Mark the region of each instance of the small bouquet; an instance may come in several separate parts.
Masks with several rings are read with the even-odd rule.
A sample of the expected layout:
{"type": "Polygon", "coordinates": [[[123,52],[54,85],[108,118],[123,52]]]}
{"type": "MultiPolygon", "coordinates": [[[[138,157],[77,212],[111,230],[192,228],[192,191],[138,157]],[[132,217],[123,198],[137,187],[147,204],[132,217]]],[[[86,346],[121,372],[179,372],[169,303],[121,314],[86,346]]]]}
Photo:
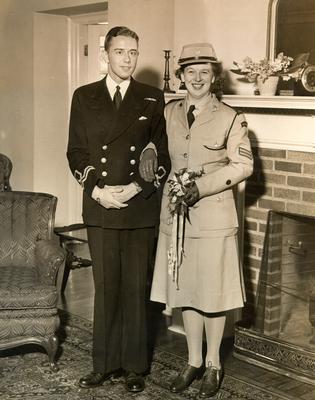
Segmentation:
{"type": "Polygon", "coordinates": [[[289,68],[293,59],[292,57],[285,56],[284,53],[279,53],[275,60],[271,60],[263,59],[255,63],[249,56],[245,58],[242,63],[238,63],[234,61],[233,63],[237,68],[231,70],[234,74],[242,75],[250,82],[256,82],[257,78],[261,78],[263,82],[270,76],[283,76],[287,75],[289,68]]]}
{"type": "Polygon", "coordinates": [[[168,196],[169,198],[169,209],[173,219],[171,245],[168,254],[168,273],[173,276],[173,281],[175,281],[177,285],[177,289],[179,289],[178,284],[178,270],[182,262],[184,254],[184,249],[183,245],[184,241],[184,230],[186,217],[189,222],[189,208],[185,202],[185,196],[188,186],[204,173],[202,170],[198,171],[194,171],[184,168],[174,174],[172,178],[168,180],[169,186],[168,196]]]}

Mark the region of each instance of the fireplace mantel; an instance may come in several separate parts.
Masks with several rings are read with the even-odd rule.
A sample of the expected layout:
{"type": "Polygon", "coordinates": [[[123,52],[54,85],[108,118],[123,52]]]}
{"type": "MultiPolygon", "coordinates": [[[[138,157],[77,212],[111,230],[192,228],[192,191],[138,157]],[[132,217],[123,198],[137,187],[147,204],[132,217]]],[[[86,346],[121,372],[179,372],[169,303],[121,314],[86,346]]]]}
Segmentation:
{"type": "MultiPolygon", "coordinates": [[[[248,109],[268,109],[269,113],[271,110],[269,109],[280,110],[296,110],[298,114],[300,113],[298,110],[300,110],[303,114],[303,110],[308,111],[307,114],[315,114],[315,97],[305,96],[265,96],[243,95],[223,95],[222,100],[226,103],[233,107],[243,108],[248,109]]],[[[177,98],[179,99],[184,97],[186,95],[183,93],[166,93],[165,95],[166,101],[177,98]]]]}
{"type": "Polygon", "coordinates": [[[313,111],[313,114],[315,114],[315,97],[301,96],[266,96],[224,95],[223,97],[223,101],[230,105],[234,107],[261,109],[289,110],[306,110],[313,111]]]}

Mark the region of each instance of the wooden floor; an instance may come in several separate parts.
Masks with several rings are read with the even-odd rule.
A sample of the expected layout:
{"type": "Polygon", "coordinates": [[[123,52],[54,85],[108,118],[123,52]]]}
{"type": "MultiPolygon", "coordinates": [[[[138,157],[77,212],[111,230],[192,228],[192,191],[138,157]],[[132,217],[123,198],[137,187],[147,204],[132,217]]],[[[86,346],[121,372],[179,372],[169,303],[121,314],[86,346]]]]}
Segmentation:
{"type": "MultiPolygon", "coordinates": [[[[315,386],[303,383],[288,377],[268,371],[259,367],[246,363],[237,359],[232,355],[233,343],[233,338],[226,338],[222,344],[222,356],[224,367],[227,372],[231,372],[245,381],[249,381],[254,384],[271,390],[281,398],[293,400],[315,400],[315,386]]],[[[59,307],[92,321],[93,319],[93,299],[94,291],[91,267],[71,271],[66,289],[64,295],[60,300],[59,307]]],[[[185,336],[177,333],[171,332],[168,328],[171,322],[170,317],[165,317],[162,313],[162,306],[155,303],[148,304],[149,316],[149,330],[150,342],[152,346],[158,345],[177,355],[187,357],[186,343],[185,336]]]]}

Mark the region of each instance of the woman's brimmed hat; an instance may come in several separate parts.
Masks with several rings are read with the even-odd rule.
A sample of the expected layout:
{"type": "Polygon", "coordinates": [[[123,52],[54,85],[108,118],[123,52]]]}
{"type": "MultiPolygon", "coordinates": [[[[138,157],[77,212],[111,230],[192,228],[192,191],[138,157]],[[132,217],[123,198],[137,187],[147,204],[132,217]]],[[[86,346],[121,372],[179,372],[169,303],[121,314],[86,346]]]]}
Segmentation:
{"type": "Polygon", "coordinates": [[[190,44],[183,46],[180,57],[177,63],[181,66],[185,66],[193,64],[206,63],[213,63],[218,64],[222,62],[217,59],[216,54],[212,45],[208,43],[193,43],[195,44],[190,44]]]}

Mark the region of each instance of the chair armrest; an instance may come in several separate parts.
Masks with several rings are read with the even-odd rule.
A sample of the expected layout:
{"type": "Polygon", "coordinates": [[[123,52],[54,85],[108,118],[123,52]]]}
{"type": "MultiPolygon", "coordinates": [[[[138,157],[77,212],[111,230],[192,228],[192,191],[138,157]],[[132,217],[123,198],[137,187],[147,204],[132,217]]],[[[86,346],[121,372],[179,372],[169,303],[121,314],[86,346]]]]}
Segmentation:
{"type": "Polygon", "coordinates": [[[61,248],[57,242],[53,240],[41,240],[36,242],[35,251],[36,260],[36,264],[38,271],[40,281],[44,284],[51,284],[56,285],[57,275],[59,268],[64,264],[65,260],[65,250],[61,248]]]}

